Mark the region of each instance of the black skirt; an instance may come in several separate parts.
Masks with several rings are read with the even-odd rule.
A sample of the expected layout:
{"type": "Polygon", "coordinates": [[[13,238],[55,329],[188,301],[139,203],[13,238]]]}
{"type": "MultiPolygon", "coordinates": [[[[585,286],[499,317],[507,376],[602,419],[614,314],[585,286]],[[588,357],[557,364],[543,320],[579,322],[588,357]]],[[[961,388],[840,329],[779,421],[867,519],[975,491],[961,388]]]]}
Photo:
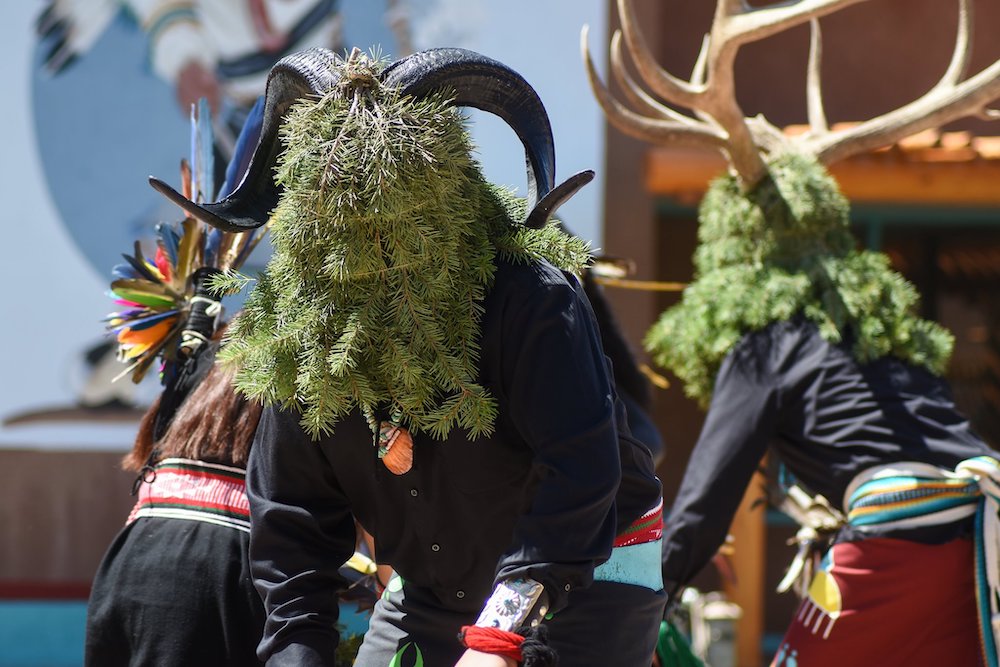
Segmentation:
{"type": "Polygon", "coordinates": [[[253,586],[248,564],[249,534],[232,527],[182,519],[143,517],[124,528],[112,543],[97,572],[88,605],[84,664],[90,667],[145,666],[168,667],[209,667],[261,665],[254,654],[262,633],[264,615],[262,603],[253,586]]]}

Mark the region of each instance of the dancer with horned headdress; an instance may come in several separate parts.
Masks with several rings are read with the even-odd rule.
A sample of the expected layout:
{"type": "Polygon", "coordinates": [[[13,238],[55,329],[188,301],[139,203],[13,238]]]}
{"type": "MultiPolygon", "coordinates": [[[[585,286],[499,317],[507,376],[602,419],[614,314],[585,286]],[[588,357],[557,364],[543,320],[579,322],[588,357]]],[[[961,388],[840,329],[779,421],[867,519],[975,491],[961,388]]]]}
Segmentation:
{"type": "Polygon", "coordinates": [[[664,601],[659,571],[661,490],[647,448],[630,437],[588,304],[576,275],[588,257],[586,246],[548,221],[555,208],[593,176],[586,171],[555,187],[552,137],[546,113],[534,90],[512,69],[478,54],[454,48],[416,53],[387,66],[355,53],[345,60],[318,49],[287,58],[270,73],[263,135],[247,177],[235,194],[215,204],[197,206],[157,180],[154,185],[194,215],[224,229],[243,230],[271,221],[276,254],[238,317],[223,356],[238,365],[237,386],[267,403],[249,461],[248,490],[253,512],[251,566],[269,616],[259,654],[270,665],[327,665],[337,644],[333,591],[342,585],[331,563],[348,554],[355,537],[351,511],[374,537],[379,558],[399,574],[377,605],[356,665],[471,665],[551,664],[553,649],[571,665],[644,664],[652,653],[664,601]],[[457,109],[470,105],[497,114],[512,126],[526,147],[529,187],[528,203],[484,180],[457,109]]]}

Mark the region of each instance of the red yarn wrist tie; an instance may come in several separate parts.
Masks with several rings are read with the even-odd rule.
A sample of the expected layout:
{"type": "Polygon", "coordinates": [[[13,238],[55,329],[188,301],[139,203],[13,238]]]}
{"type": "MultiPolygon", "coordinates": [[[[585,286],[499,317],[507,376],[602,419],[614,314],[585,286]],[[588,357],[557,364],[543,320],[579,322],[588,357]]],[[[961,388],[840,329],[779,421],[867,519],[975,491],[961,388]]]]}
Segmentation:
{"type": "Polygon", "coordinates": [[[496,628],[473,626],[462,626],[461,633],[462,643],[466,648],[485,653],[499,655],[519,663],[523,661],[521,645],[524,641],[524,637],[518,634],[496,628]]]}

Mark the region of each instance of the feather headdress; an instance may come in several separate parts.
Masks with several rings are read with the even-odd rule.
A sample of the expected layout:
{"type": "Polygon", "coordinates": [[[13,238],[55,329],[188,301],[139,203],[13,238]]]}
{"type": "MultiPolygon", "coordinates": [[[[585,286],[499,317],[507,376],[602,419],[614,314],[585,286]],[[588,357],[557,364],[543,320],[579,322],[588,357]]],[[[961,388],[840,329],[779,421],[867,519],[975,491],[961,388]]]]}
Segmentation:
{"type": "MultiPolygon", "coordinates": [[[[234,272],[240,268],[265,233],[267,226],[240,233],[227,232],[211,227],[188,215],[177,225],[162,223],[156,226],[156,250],[152,257],[147,257],[136,240],[132,255],[122,254],[127,263],[114,266],[110,295],[122,309],[107,316],[107,330],[116,336],[119,345],[118,356],[129,365],[116,379],[130,374],[134,383],[140,382],[156,359],[163,357],[165,377],[169,376],[176,361],[190,356],[213,332],[221,309],[220,297],[212,290],[211,277],[216,274],[234,272]]],[[[213,133],[207,103],[203,98],[192,112],[191,159],[180,162],[184,195],[196,201],[214,201],[213,133]]],[[[236,187],[259,137],[263,113],[262,97],[251,111],[241,133],[219,197],[223,197],[236,187]]]]}

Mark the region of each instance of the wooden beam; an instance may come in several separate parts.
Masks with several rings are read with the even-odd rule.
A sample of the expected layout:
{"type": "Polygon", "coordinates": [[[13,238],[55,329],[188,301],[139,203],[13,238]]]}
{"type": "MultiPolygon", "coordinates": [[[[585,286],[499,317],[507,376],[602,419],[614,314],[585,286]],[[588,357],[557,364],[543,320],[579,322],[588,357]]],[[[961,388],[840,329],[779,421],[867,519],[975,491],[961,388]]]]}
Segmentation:
{"type": "Polygon", "coordinates": [[[732,561],[736,582],[725,584],[723,588],[728,599],[738,605],[742,611],[737,627],[737,666],[742,667],[760,667],[762,660],[761,642],[764,632],[765,605],[766,517],[766,504],[753,505],[761,496],[765,478],[757,471],[749,484],[730,528],[734,550],[732,561]]]}
{"type": "MultiPolygon", "coordinates": [[[[849,159],[832,166],[830,170],[848,199],[856,203],[921,204],[944,206],[1000,206],[1000,159],[988,159],[971,155],[965,150],[932,147],[913,150],[891,149],[849,159]]],[[[646,154],[645,185],[650,194],[670,197],[683,204],[693,205],[699,202],[709,182],[725,170],[725,161],[719,153],[689,149],[654,148],[646,154]]]]}
{"type": "Polygon", "coordinates": [[[654,196],[670,196],[682,204],[696,205],[701,199],[710,181],[724,172],[727,164],[721,154],[709,151],[681,148],[652,148],[645,154],[644,180],[647,191],[654,196]]]}

